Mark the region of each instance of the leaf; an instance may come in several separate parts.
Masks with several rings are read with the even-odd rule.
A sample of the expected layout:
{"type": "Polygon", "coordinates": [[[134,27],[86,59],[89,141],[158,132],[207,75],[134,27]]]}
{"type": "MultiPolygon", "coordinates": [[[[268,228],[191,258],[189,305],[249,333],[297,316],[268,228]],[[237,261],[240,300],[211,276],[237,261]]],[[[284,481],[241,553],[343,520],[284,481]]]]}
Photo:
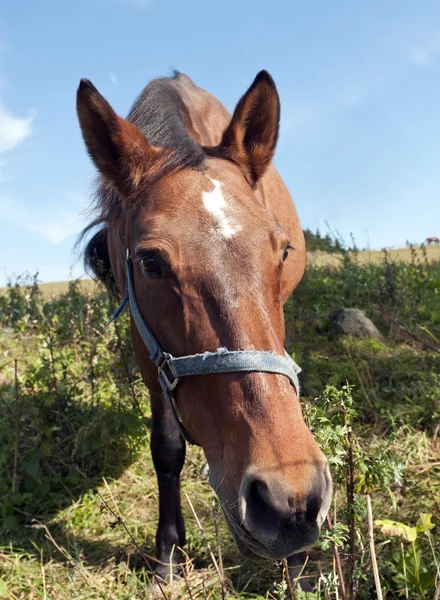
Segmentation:
{"type": "Polygon", "coordinates": [[[2,579],[0,579],[0,598],[8,598],[8,587],[6,581],[5,581],[2,579]]]}
{"type": "Polygon", "coordinates": [[[422,589],[427,593],[434,588],[435,584],[435,571],[433,570],[431,571],[427,571],[423,573],[419,574],[419,583],[422,589]]]}
{"type": "Polygon", "coordinates": [[[381,526],[381,530],[383,534],[392,537],[401,537],[406,540],[410,542],[414,542],[417,538],[417,534],[418,530],[414,527],[411,527],[400,522],[385,519],[383,520],[375,520],[375,525],[381,526]]]}
{"type": "Polygon", "coordinates": [[[22,495],[19,493],[13,493],[11,497],[11,503],[16,506],[21,504],[23,499],[22,500],[22,495]]]}
{"type": "Polygon", "coordinates": [[[423,532],[427,533],[427,531],[429,531],[433,529],[436,525],[432,522],[432,516],[434,515],[427,513],[421,513],[418,521],[416,525],[416,529],[418,533],[423,532]]]}
{"type": "Polygon", "coordinates": [[[25,473],[29,475],[35,479],[39,479],[40,475],[39,463],[35,462],[27,462],[24,469],[25,473]]]}
{"type": "Polygon", "coordinates": [[[18,529],[20,523],[16,517],[12,515],[8,515],[4,518],[3,523],[3,527],[7,530],[12,531],[18,529]]]}
{"type": "Polygon", "coordinates": [[[46,457],[51,455],[51,444],[46,441],[41,444],[40,449],[41,454],[46,457]]]}

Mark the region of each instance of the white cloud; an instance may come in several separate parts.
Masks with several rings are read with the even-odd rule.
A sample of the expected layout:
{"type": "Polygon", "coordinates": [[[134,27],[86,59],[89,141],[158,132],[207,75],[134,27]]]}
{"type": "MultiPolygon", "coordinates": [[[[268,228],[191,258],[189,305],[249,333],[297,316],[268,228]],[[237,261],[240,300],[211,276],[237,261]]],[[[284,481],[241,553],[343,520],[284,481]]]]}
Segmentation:
{"type": "Polygon", "coordinates": [[[323,76],[322,87],[322,93],[313,97],[305,97],[301,103],[294,100],[284,101],[283,107],[288,106],[287,110],[282,111],[281,141],[286,141],[290,134],[303,128],[309,131],[311,126],[315,126],[325,120],[334,119],[335,114],[339,112],[346,112],[366,104],[381,92],[391,87],[397,82],[411,73],[411,67],[419,69],[425,68],[432,64],[440,58],[440,30],[427,30],[423,32],[408,31],[404,37],[401,31],[388,32],[387,37],[376,39],[382,59],[380,63],[374,58],[366,62],[361,71],[348,73],[344,76],[335,77],[330,83],[323,76]],[[399,59],[399,65],[395,64],[391,58],[397,54],[399,59]],[[405,36],[405,42],[401,41],[405,36]]]}
{"type": "MultiPolygon", "coordinates": [[[[7,108],[2,101],[0,95],[0,153],[9,151],[13,149],[21,143],[31,134],[34,117],[31,114],[26,117],[18,117],[11,113],[10,109],[7,108]]],[[[1,95],[8,86],[7,82],[4,78],[2,72],[0,72],[0,93],[1,95]]],[[[1,59],[5,49],[4,43],[0,39],[0,57],[1,59]]]]}
{"type": "Polygon", "coordinates": [[[409,32],[404,43],[399,41],[395,44],[399,49],[399,53],[404,57],[409,64],[417,68],[424,68],[438,60],[440,56],[440,31],[427,27],[425,31],[409,32]]]}
{"type": "Polygon", "coordinates": [[[12,115],[4,106],[0,104],[0,152],[5,152],[14,148],[30,135],[32,128],[33,117],[30,116],[22,118],[12,115]]]}
{"type": "Polygon", "coordinates": [[[318,96],[304,98],[302,102],[285,101],[282,106],[288,106],[287,110],[282,112],[281,139],[289,137],[292,132],[304,128],[308,130],[322,121],[333,119],[337,112],[346,112],[366,104],[380,93],[390,88],[412,72],[412,68],[421,69],[428,67],[440,58],[440,31],[427,31],[424,36],[408,33],[409,41],[402,43],[400,31],[398,35],[390,33],[386,38],[376,39],[384,59],[379,63],[373,58],[363,66],[361,73],[355,72],[349,73],[344,77],[335,78],[330,84],[324,79],[322,85],[322,94],[318,96]],[[398,65],[391,59],[397,54],[399,61],[398,65]]]}
{"type": "Polygon", "coordinates": [[[409,61],[416,67],[423,67],[431,62],[431,56],[429,52],[425,50],[418,48],[414,47],[409,49],[408,54],[409,61]]]}
{"type": "Polygon", "coordinates": [[[110,81],[116,86],[120,86],[121,84],[121,82],[115,73],[113,73],[113,72],[109,74],[110,81]]]}
{"type": "Polygon", "coordinates": [[[83,208],[81,200],[75,195],[67,194],[67,204],[71,204],[68,209],[63,207],[55,208],[54,207],[36,210],[15,199],[0,196],[0,223],[9,224],[13,224],[29,231],[37,232],[45,238],[51,243],[55,245],[60,243],[71,236],[80,232],[86,223],[86,218],[80,214],[83,208]]]}

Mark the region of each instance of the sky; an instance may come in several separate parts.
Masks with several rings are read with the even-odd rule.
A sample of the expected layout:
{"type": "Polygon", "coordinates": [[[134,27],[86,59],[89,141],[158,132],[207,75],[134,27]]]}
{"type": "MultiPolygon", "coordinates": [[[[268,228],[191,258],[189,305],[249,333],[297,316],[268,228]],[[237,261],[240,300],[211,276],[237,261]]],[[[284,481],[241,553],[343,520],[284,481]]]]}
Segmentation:
{"type": "Polygon", "coordinates": [[[274,161],[294,198],[303,228],[338,231],[347,241],[352,233],[360,247],[403,247],[407,241],[421,244],[427,236],[440,236],[440,5],[438,0],[371,0],[362,3],[345,0],[232,1],[168,0],[4,0],[0,5],[0,286],[15,275],[38,272],[40,281],[57,281],[85,275],[73,249],[77,234],[91,220],[87,212],[94,172],[82,141],[75,111],[75,92],[81,77],[90,78],[119,114],[125,117],[137,95],[152,78],[170,75],[175,68],[188,74],[198,85],[212,92],[231,110],[259,71],[267,68],[276,82],[281,100],[281,133],[274,161]]]}

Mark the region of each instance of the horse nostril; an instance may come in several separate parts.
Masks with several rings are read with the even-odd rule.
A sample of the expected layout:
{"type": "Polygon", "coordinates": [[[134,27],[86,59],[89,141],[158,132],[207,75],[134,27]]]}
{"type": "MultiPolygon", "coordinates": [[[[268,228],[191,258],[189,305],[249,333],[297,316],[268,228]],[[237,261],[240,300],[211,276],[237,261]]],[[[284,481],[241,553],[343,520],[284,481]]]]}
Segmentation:
{"type": "Polygon", "coordinates": [[[270,490],[267,484],[263,481],[259,479],[254,479],[249,482],[246,497],[247,513],[249,518],[248,520],[254,523],[259,522],[266,522],[276,520],[276,512],[272,502],[270,490]]]}
{"type": "Polygon", "coordinates": [[[312,522],[316,521],[322,505],[322,499],[319,495],[315,494],[311,494],[307,500],[306,511],[306,517],[307,521],[312,522]]]}
{"type": "Polygon", "coordinates": [[[273,534],[288,523],[295,527],[301,524],[314,524],[317,520],[323,505],[323,494],[324,490],[317,486],[303,498],[297,497],[293,490],[287,490],[281,481],[274,480],[268,483],[259,477],[251,476],[246,478],[241,494],[242,501],[240,515],[243,524],[250,532],[262,529],[267,533],[272,532],[273,534]]]}
{"type": "Polygon", "coordinates": [[[267,507],[270,501],[269,496],[269,489],[266,483],[260,480],[256,479],[251,482],[248,489],[248,495],[249,501],[253,503],[256,509],[264,511],[267,507]]]}
{"type": "Polygon", "coordinates": [[[286,495],[284,491],[270,489],[267,483],[259,479],[254,479],[248,483],[246,499],[248,516],[255,522],[258,518],[267,523],[269,520],[278,521],[281,519],[292,519],[298,522],[305,522],[314,523],[317,519],[322,503],[321,495],[315,490],[302,502],[298,505],[293,496],[286,495]]]}
{"type": "Polygon", "coordinates": [[[316,478],[314,484],[308,492],[302,493],[282,477],[274,476],[267,479],[259,474],[249,473],[244,476],[239,496],[239,513],[241,524],[254,541],[260,542],[273,556],[284,557],[292,554],[299,549],[309,547],[317,540],[320,525],[319,518],[322,509],[326,507],[324,476],[322,483],[316,478]]]}
{"type": "Polygon", "coordinates": [[[243,500],[241,516],[244,527],[250,532],[258,536],[259,531],[264,531],[264,536],[272,539],[276,539],[278,532],[278,528],[279,514],[273,502],[271,490],[268,485],[262,479],[251,477],[247,481],[242,492],[242,496],[243,500]]]}

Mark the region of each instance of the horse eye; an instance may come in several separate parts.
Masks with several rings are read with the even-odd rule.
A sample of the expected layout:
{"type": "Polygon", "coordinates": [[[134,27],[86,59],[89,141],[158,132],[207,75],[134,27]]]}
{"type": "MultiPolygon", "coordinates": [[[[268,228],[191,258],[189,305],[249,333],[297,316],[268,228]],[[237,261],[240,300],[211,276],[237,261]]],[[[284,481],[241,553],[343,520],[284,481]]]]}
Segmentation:
{"type": "Polygon", "coordinates": [[[289,249],[294,249],[292,245],[289,243],[285,249],[283,254],[282,261],[285,262],[288,257],[289,253],[289,249]]]}
{"type": "Polygon", "coordinates": [[[148,255],[141,258],[139,262],[142,270],[146,276],[153,279],[157,279],[161,277],[162,273],[160,265],[156,259],[153,255],[148,255]]]}

